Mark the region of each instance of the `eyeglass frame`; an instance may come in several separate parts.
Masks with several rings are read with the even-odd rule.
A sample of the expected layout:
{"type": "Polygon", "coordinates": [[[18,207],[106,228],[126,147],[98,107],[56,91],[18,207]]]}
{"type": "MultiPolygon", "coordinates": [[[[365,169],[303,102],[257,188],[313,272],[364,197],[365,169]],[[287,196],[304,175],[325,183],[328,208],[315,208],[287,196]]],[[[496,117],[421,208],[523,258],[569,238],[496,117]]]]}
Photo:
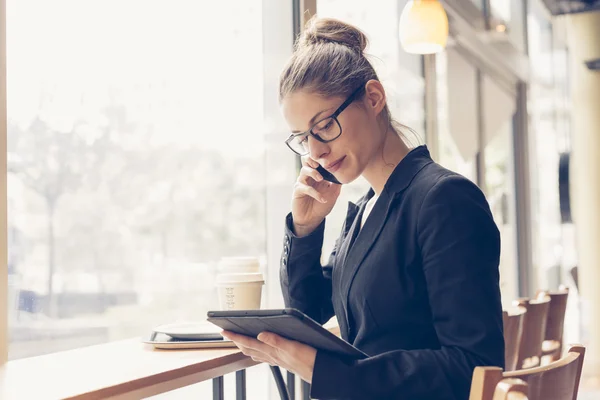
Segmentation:
{"type": "Polygon", "coordinates": [[[293,139],[299,136],[306,135],[308,136],[309,134],[317,140],[322,143],[328,143],[333,141],[340,137],[343,131],[341,124],[337,118],[349,105],[353,103],[361,92],[365,89],[365,85],[361,85],[338,107],[334,113],[329,116],[323,118],[313,124],[310,129],[306,131],[297,133],[292,133],[285,141],[286,145],[296,154],[302,156],[308,154],[308,152],[301,154],[294,150],[290,144],[293,139]],[[323,139],[317,134],[312,132],[315,126],[327,119],[333,119],[338,125],[340,129],[340,133],[334,138],[327,140],[323,139]]]}

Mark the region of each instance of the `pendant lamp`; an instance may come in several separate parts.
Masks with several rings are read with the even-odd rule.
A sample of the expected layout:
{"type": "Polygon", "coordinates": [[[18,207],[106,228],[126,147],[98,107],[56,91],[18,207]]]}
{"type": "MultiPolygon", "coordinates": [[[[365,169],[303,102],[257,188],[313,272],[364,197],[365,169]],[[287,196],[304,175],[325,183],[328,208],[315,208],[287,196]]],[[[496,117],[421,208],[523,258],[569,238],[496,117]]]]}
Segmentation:
{"type": "Polygon", "coordinates": [[[448,34],[448,17],[441,3],[437,0],[410,0],[404,8],[400,18],[399,29],[399,34],[401,45],[406,52],[414,54],[431,54],[443,51],[446,45],[448,34]]]}

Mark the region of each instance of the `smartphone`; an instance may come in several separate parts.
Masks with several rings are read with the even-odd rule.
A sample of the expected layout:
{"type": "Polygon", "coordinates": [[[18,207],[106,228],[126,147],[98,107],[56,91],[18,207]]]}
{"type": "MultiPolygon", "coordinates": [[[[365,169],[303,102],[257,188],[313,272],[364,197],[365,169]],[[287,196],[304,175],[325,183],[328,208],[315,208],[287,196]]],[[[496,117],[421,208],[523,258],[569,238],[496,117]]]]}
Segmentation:
{"type": "Polygon", "coordinates": [[[324,180],[337,184],[341,184],[335,177],[334,175],[329,172],[323,167],[320,164],[316,169],[322,176],[324,179],[324,180]]]}

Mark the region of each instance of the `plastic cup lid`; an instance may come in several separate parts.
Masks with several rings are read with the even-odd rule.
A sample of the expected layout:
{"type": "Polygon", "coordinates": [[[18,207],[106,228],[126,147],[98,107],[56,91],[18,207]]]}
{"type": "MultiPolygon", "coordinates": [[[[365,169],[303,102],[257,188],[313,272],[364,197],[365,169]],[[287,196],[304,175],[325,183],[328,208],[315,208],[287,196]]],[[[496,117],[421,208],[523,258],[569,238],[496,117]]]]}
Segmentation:
{"type": "Polygon", "coordinates": [[[219,269],[225,269],[229,268],[236,269],[245,269],[250,268],[258,270],[260,266],[258,258],[254,257],[223,257],[219,262],[219,269]]]}
{"type": "Polygon", "coordinates": [[[259,272],[254,272],[252,273],[226,273],[217,275],[216,283],[219,284],[242,283],[253,283],[257,282],[264,283],[263,273],[259,272]]]}

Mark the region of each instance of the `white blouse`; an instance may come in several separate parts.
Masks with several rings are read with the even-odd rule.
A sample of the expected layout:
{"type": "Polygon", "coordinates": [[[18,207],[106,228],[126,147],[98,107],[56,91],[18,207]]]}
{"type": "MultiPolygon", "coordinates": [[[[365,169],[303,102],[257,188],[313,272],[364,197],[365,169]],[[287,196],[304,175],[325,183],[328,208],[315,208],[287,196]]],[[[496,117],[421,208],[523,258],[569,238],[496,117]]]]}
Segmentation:
{"type": "Polygon", "coordinates": [[[368,217],[374,205],[379,197],[379,195],[375,194],[367,203],[364,210],[361,222],[361,230],[364,225],[364,224],[368,217]]]}

